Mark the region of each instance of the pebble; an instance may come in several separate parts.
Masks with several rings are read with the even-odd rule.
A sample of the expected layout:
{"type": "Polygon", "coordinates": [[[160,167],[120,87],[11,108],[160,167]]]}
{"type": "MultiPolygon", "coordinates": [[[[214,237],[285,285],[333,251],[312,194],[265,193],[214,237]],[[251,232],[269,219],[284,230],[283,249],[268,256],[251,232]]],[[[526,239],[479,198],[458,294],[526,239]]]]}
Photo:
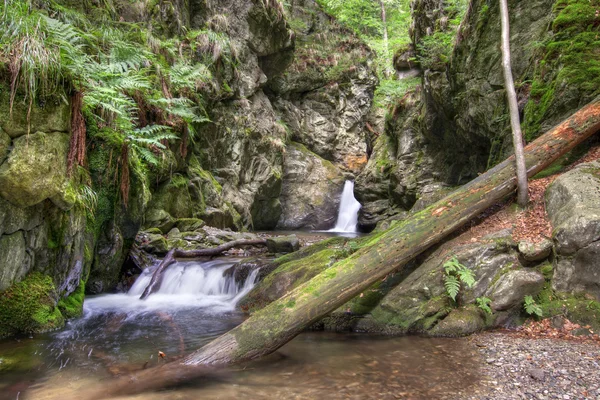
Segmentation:
{"type": "Polygon", "coordinates": [[[571,400],[590,399],[600,400],[600,345],[592,342],[584,343],[559,339],[541,339],[523,338],[501,332],[487,332],[467,338],[481,358],[480,374],[482,379],[459,397],[448,397],[453,400],[532,399],[548,400],[553,399],[571,400]]]}

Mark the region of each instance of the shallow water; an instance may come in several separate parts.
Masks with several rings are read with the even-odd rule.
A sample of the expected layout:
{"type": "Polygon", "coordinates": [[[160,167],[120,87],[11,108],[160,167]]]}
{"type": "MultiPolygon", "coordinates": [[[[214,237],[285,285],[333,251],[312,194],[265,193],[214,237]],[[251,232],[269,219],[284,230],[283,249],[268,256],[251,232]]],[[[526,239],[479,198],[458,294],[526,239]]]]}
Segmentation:
{"type": "MultiPolygon", "coordinates": [[[[145,301],[137,299],[149,277],[142,276],[128,294],[103,295],[86,299],[83,317],[70,323],[61,331],[19,340],[0,341],[0,399],[56,399],[75,398],[78,392],[101,381],[110,384],[110,378],[166,361],[157,357],[159,351],[165,352],[167,359],[174,359],[204,344],[242,322],[245,317],[234,309],[237,299],[253,285],[253,277],[235,286],[223,273],[234,260],[220,260],[207,263],[189,262],[179,263],[166,275],[160,291],[145,301]],[[7,372],[8,363],[14,367],[7,372]]],[[[157,393],[149,393],[121,398],[140,399],[310,399],[321,397],[335,399],[385,399],[389,398],[432,399],[467,390],[477,379],[478,371],[474,356],[463,339],[430,339],[415,337],[376,337],[363,335],[308,332],[299,336],[274,354],[263,360],[232,368],[205,379],[157,393]]]]}

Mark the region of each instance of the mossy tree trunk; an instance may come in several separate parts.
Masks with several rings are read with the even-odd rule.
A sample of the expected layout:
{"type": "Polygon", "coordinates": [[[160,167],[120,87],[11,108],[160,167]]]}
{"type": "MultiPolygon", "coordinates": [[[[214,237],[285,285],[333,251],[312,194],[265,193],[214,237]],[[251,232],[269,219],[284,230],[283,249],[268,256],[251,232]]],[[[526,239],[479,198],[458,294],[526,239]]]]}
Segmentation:
{"type": "Polygon", "coordinates": [[[523,147],[523,138],[520,125],[520,120],[517,99],[512,72],[510,46],[510,31],[509,16],[507,0],[499,0],[500,4],[502,33],[501,35],[502,47],[502,65],[510,117],[516,166],[517,186],[517,202],[521,207],[525,207],[528,202],[528,184],[526,164],[523,147]]]}
{"type": "MultiPolygon", "coordinates": [[[[275,351],[308,327],[392,272],[399,270],[410,260],[498,201],[513,193],[516,188],[514,156],[505,161],[433,205],[409,218],[380,236],[375,237],[350,257],[333,265],[320,274],[254,314],[242,324],[209,343],[181,360],[165,365],[158,370],[144,371],[123,381],[112,384],[94,394],[93,398],[145,390],[179,382],[204,373],[207,367],[225,365],[255,359],[275,351]]],[[[528,175],[532,176],[548,166],[554,161],[600,129],[600,100],[596,100],[582,109],[558,126],[527,146],[525,154],[528,175]]]]}

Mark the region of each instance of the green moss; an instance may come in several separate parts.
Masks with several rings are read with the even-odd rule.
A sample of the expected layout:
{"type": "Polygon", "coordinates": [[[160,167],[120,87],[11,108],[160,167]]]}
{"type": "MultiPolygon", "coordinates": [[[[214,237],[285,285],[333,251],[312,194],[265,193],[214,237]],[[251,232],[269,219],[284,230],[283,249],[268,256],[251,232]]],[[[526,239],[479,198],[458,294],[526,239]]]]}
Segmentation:
{"type": "Polygon", "coordinates": [[[14,284],[0,295],[0,337],[4,337],[17,334],[29,334],[47,331],[63,327],[64,319],[60,311],[56,306],[56,289],[51,278],[36,272],[29,275],[22,281],[14,284]]]}
{"type": "Polygon", "coordinates": [[[541,126],[544,120],[549,118],[555,106],[568,96],[576,98],[591,99],[600,92],[600,54],[597,50],[600,46],[600,26],[597,10],[600,6],[599,0],[559,0],[555,2],[553,10],[555,18],[552,24],[552,34],[543,44],[541,50],[543,56],[536,68],[531,88],[531,98],[525,109],[524,131],[526,139],[529,141],[539,136],[541,126]]]}
{"type": "Polygon", "coordinates": [[[81,316],[83,309],[83,305],[85,294],[85,281],[82,280],[76,290],[72,294],[67,297],[60,300],[57,305],[63,316],[68,319],[75,318],[81,316]]]}

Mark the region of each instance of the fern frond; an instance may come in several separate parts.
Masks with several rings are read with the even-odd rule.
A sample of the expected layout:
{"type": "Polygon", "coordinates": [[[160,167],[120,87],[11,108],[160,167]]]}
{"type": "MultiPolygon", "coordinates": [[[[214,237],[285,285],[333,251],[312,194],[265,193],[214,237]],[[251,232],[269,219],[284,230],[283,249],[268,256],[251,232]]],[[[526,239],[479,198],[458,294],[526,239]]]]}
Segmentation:
{"type": "Polygon", "coordinates": [[[457,271],[460,281],[466,285],[470,288],[474,285],[476,281],[475,278],[473,271],[466,267],[461,265],[461,267],[457,271]]]}
{"type": "Polygon", "coordinates": [[[445,279],[444,285],[446,289],[447,294],[451,297],[453,301],[456,301],[456,296],[458,295],[460,288],[460,283],[456,277],[451,275],[450,276],[446,276],[445,279]]]}

